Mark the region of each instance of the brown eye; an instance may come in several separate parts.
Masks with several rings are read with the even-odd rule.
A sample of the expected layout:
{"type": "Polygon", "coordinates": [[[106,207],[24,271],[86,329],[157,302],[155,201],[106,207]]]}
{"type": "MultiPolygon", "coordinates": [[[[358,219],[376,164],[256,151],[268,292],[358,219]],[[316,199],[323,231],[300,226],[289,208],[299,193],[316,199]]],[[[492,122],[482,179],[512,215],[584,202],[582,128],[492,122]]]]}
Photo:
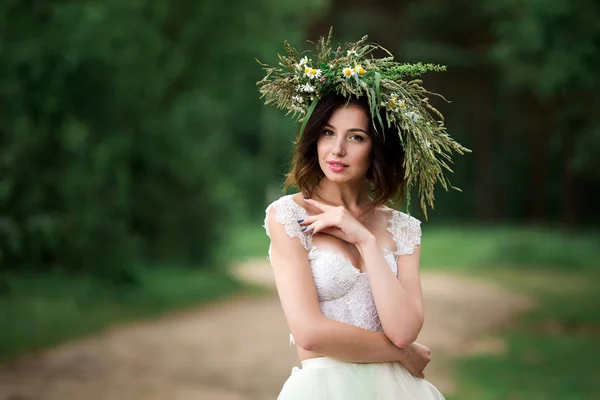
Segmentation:
{"type": "Polygon", "coordinates": [[[364,138],[360,135],[353,135],[351,138],[360,142],[364,141],[364,138]]]}

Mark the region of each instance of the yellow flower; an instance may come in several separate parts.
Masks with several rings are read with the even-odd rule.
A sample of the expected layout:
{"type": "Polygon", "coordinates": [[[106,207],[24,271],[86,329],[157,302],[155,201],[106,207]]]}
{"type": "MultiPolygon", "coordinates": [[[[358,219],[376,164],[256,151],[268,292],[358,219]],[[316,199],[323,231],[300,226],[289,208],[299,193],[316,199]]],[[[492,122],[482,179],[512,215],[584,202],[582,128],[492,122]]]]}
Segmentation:
{"type": "Polygon", "coordinates": [[[352,68],[347,67],[345,68],[344,68],[342,72],[345,77],[348,78],[350,77],[356,73],[352,68]]]}
{"type": "Polygon", "coordinates": [[[365,71],[361,65],[357,65],[356,67],[355,65],[354,71],[360,75],[364,75],[365,73],[365,71]]]}
{"type": "Polygon", "coordinates": [[[306,66],[304,70],[304,73],[307,74],[310,72],[311,68],[307,66],[306,66]]]}
{"type": "Polygon", "coordinates": [[[305,76],[309,78],[310,79],[318,78],[321,76],[322,72],[320,69],[308,68],[306,68],[305,71],[305,76]]]}

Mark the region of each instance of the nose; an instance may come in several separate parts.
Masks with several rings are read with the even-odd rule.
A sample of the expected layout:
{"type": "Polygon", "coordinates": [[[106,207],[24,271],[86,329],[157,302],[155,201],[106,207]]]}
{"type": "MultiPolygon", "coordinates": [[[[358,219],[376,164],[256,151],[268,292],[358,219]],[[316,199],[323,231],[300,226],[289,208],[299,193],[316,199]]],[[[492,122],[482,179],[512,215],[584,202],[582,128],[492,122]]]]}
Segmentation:
{"type": "Polygon", "coordinates": [[[332,150],[332,155],[339,157],[343,157],[345,154],[345,143],[343,138],[339,137],[335,142],[333,147],[332,150]]]}

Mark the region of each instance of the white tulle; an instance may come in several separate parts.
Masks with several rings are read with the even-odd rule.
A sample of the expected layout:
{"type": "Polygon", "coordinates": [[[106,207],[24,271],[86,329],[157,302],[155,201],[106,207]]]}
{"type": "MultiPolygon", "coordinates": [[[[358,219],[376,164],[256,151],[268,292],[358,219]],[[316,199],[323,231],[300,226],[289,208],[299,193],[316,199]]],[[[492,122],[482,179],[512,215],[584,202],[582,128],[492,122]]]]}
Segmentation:
{"type": "Polygon", "coordinates": [[[348,363],[324,357],[302,361],[302,368],[294,367],[291,375],[285,383],[277,399],[280,400],[441,400],[445,398],[429,381],[412,376],[400,363],[384,363],[362,364],[348,363]]]}

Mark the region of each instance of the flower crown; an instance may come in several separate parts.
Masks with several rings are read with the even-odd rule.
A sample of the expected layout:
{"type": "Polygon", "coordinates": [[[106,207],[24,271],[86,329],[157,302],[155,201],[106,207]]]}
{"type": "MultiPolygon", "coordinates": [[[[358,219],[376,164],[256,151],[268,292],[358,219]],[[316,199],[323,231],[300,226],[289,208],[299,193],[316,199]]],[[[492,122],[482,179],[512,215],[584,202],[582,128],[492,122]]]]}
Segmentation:
{"type": "Polygon", "coordinates": [[[428,71],[445,71],[445,66],[430,64],[401,64],[394,61],[391,53],[377,44],[367,44],[367,35],[356,42],[346,44],[335,49],[331,47],[332,29],[327,38],[322,37],[316,44],[316,61],[300,53],[284,41],[287,56],[278,55],[280,64],[274,67],[260,62],[267,75],[257,83],[266,104],[275,104],[278,108],[287,110],[286,116],[291,113],[296,122],[302,122],[298,138],[302,134],[307,122],[321,97],[327,94],[338,94],[344,97],[367,97],[374,128],[376,134],[386,134],[381,114],[385,113],[390,128],[393,124],[397,127],[405,154],[406,188],[407,206],[410,207],[410,192],[413,185],[417,184],[421,208],[427,218],[427,207],[434,208],[434,185],[439,182],[447,192],[449,186],[457,191],[444,174],[444,170],[453,172],[449,166],[452,152],[463,154],[471,151],[455,141],[449,136],[443,123],[443,115],[429,103],[428,96],[438,96],[445,100],[441,95],[427,91],[422,85],[422,80],[414,79],[428,71]],[[381,50],[388,55],[382,58],[374,58],[370,52],[381,50]]]}

